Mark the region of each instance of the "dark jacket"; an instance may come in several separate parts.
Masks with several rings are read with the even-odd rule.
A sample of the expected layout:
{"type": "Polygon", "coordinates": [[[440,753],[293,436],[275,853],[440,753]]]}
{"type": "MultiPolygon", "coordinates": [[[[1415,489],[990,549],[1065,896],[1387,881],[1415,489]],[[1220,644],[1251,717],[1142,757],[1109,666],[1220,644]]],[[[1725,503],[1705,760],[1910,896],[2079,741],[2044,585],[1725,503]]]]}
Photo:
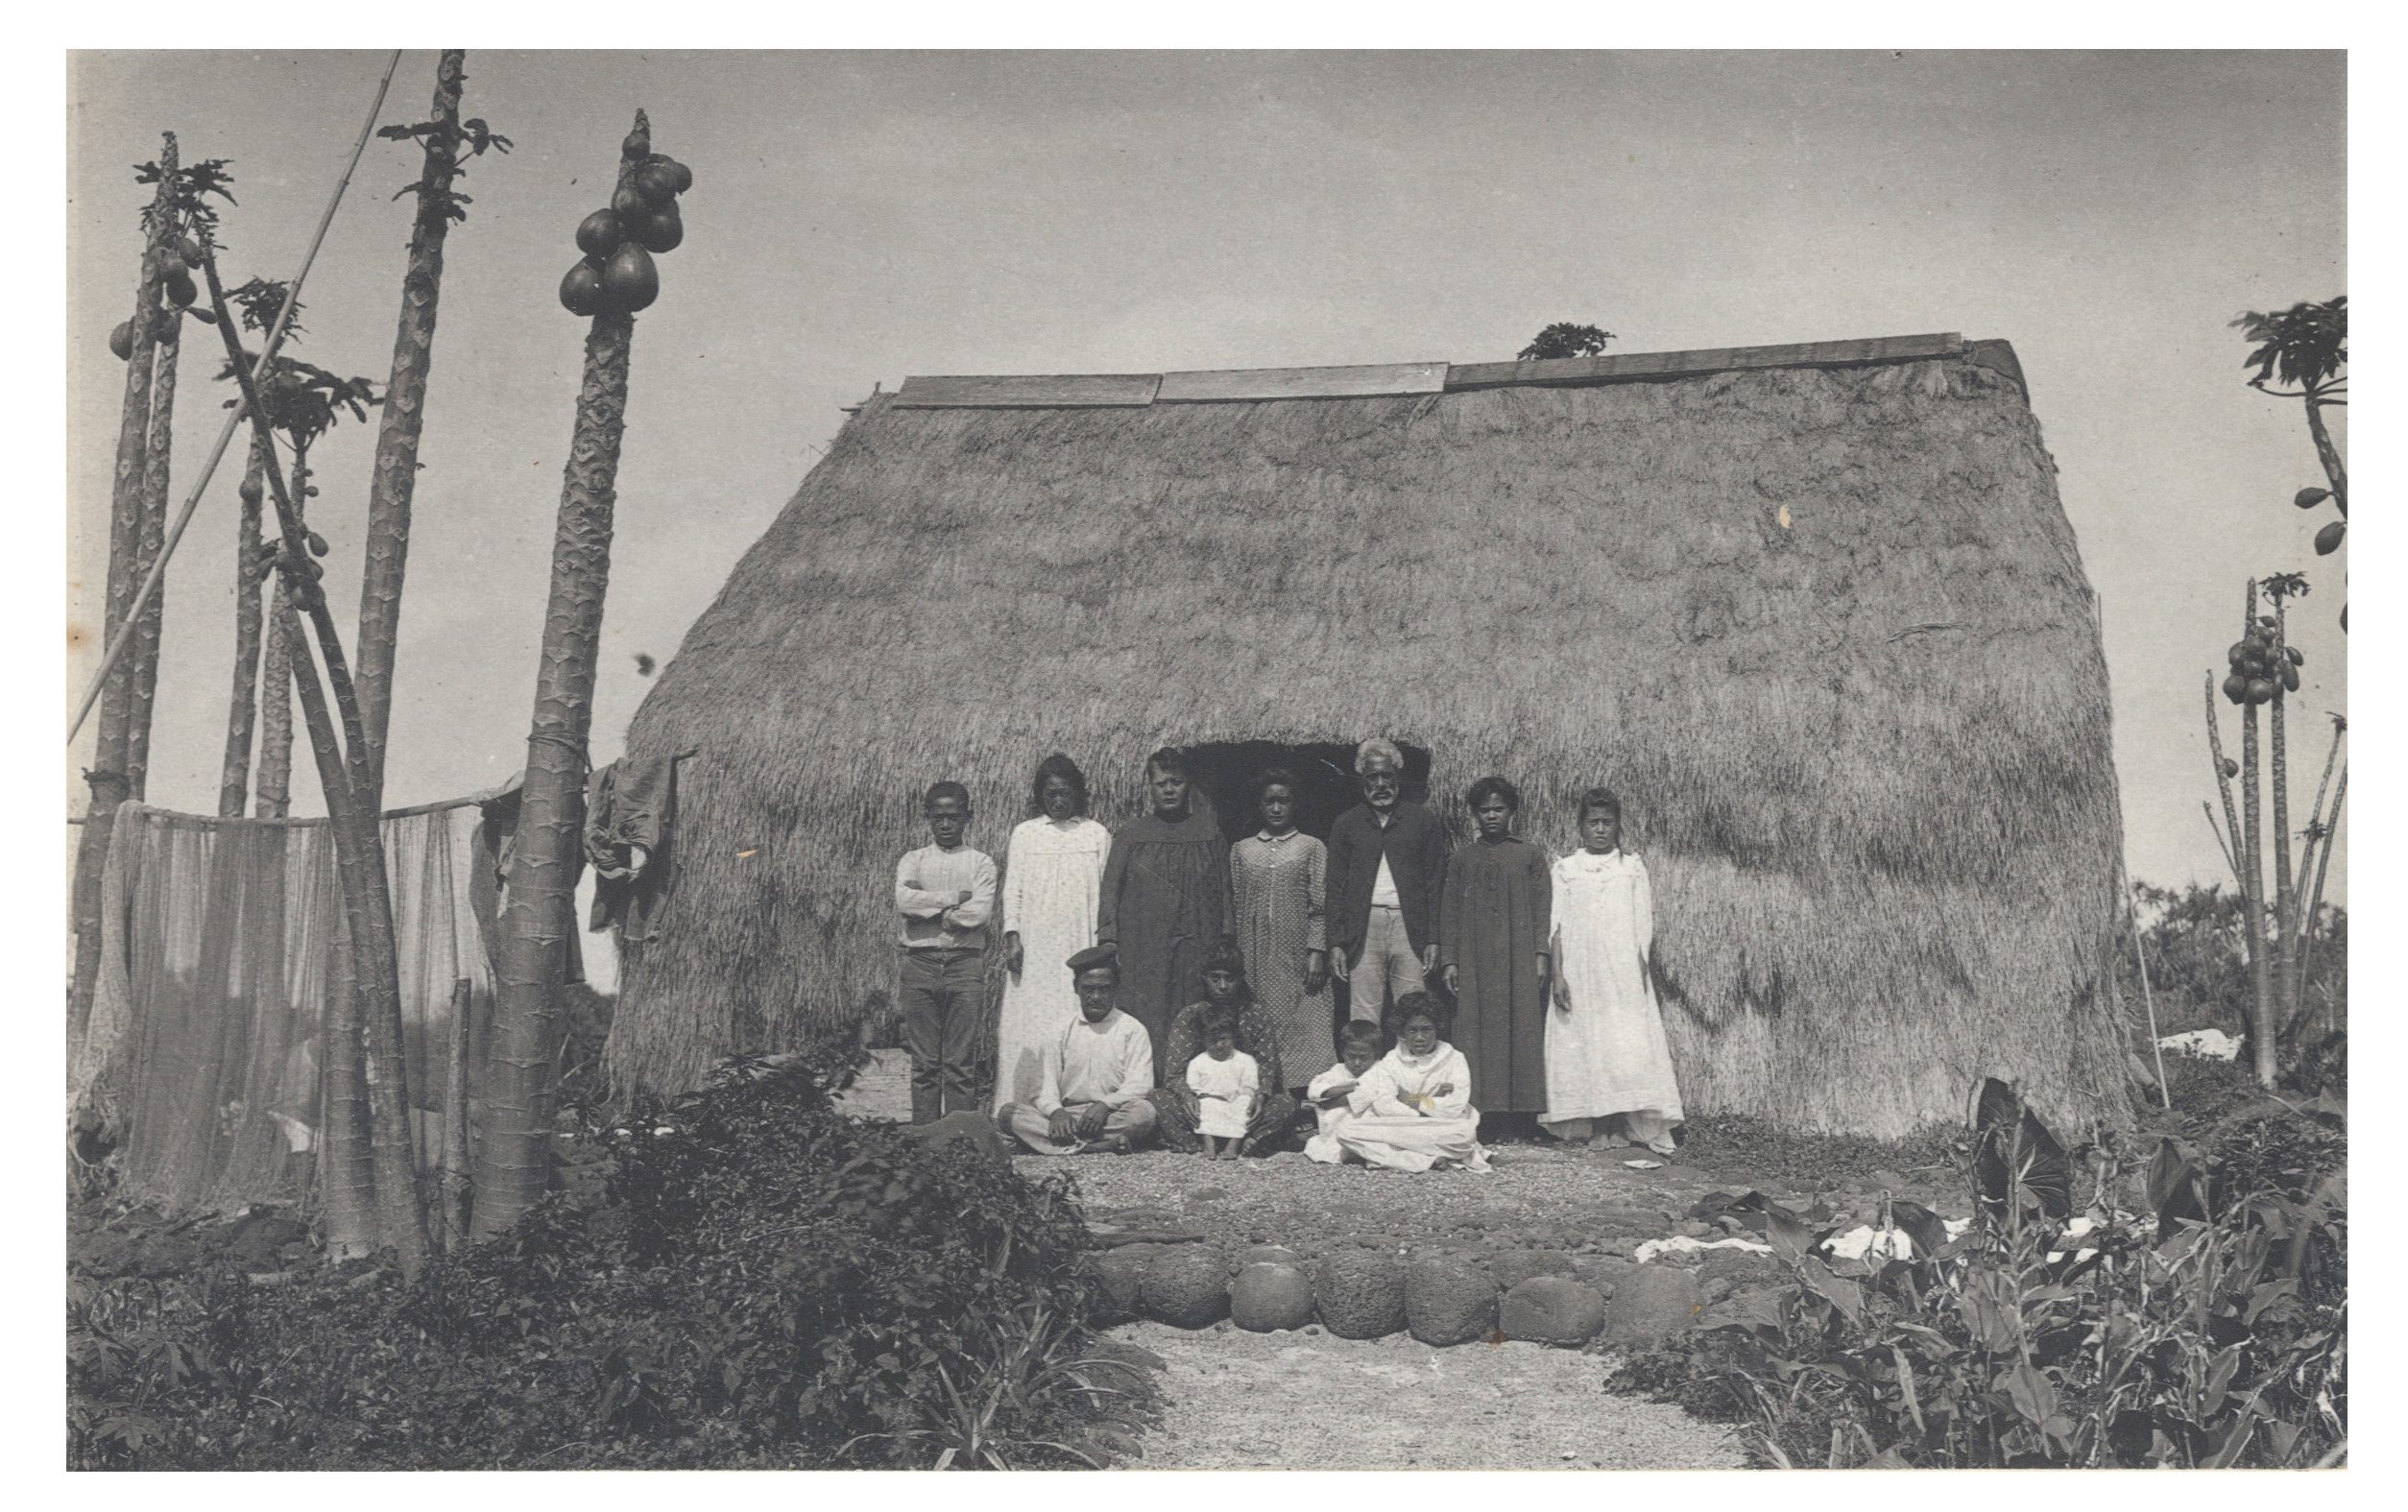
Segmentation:
{"type": "Polygon", "coordinates": [[[1380,861],[1385,852],[1397,891],[1401,912],[1411,947],[1417,954],[1438,940],[1437,913],[1451,842],[1443,823],[1424,805],[1400,799],[1389,825],[1383,829],[1366,804],[1350,809],[1336,821],[1327,842],[1327,929],[1331,948],[1344,950],[1351,961],[1363,945],[1380,861]]]}

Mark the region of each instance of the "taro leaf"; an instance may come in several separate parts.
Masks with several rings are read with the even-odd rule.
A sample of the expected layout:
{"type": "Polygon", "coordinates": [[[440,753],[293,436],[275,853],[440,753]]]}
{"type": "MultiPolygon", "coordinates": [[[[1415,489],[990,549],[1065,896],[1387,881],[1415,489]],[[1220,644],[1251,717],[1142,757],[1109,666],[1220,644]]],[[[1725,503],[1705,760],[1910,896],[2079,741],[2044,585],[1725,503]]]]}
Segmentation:
{"type": "Polygon", "coordinates": [[[1928,1428],[1921,1413],[1912,1363],[1902,1349],[1893,1344],[1890,1349],[1904,1404],[1918,1431],[1928,1435],[1928,1428]]]}
{"type": "Polygon", "coordinates": [[[1782,1304],[1785,1297],[1796,1295],[1794,1290],[1764,1288],[1737,1294],[1705,1311],[1699,1318],[1699,1327],[1706,1329],[1731,1329],[1746,1332],[1762,1332],[1778,1339],[1783,1330],[1782,1304]]]}
{"type": "Polygon", "coordinates": [[[1852,1322],[1860,1321],[1863,1313],[1862,1288],[1857,1282],[1837,1275],[1820,1260],[1808,1256],[1799,1260],[1799,1271],[1809,1287],[1840,1308],[1852,1322]]]}
{"type": "Polygon", "coordinates": [[[1934,1256],[1948,1240],[1944,1219],[1926,1207],[1909,1200],[1893,1199],[1891,1205],[1892,1220],[1908,1235],[1917,1255],[1925,1260],[1934,1256]]]}
{"type": "Polygon", "coordinates": [[[1687,1211],[1686,1216],[1692,1219],[1710,1222],[1734,1207],[1737,1200],[1730,1194],[1720,1191],[1713,1191],[1704,1195],[1687,1211]]]}
{"type": "Polygon", "coordinates": [[[2059,1412],[2055,1386],[2044,1374],[2028,1362],[2019,1359],[1998,1377],[1996,1382],[2019,1415],[2035,1428],[2044,1428],[2059,1412]]]}
{"type": "Polygon", "coordinates": [[[2162,1233],[2178,1218],[2204,1219],[2199,1186],[2200,1171],[2195,1152],[2184,1142],[2169,1138],[2162,1140],[2147,1173],[2147,1194],[2162,1233]]]}
{"type": "Polygon", "coordinates": [[[1814,1247],[1814,1239],[1804,1224],[1787,1211],[1770,1205],[1765,1209],[1766,1234],[1775,1252],[1784,1259],[1794,1261],[1806,1258],[1814,1247]]]}

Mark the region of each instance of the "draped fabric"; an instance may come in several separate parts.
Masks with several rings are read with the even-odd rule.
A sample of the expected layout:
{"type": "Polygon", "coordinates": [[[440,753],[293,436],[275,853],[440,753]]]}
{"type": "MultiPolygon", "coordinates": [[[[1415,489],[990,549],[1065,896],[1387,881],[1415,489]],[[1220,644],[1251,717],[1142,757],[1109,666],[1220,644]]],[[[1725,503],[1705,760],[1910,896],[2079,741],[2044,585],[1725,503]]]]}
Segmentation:
{"type": "Polygon", "coordinates": [[[1094,944],[1099,885],[1112,840],[1107,828],[1084,816],[1061,823],[1040,816],[1018,825],[1009,840],[1000,886],[1001,930],[1019,936],[1023,967],[1017,977],[1006,973],[996,1031],[996,1106],[1035,1100],[1045,1050],[1078,1015],[1078,1004],[1068,958],[1094,944]]]}
{"type": "Polygon", "coordinates": [[[1547,1005],[1536,969],[1537,953],[1548,948],[1552,903],[1551,865],[1543,848],[1515,837],[1496,843],[1477,841],[1452,853],[1445,880],[1439,919],[1441,968],[1457,967],[1459,1010],[1453,1039],[1472,1065],[1472,1099],[1485,1113],[1538,1113],[1548,1108],[1544,1061],[1547,1005]]]}
{"type": "MultiPolygon", "coordinates": [[[[120,808],[103,879],[104,914],[94,1007],[83,1038],[69,1044],[67,1091],[71,1127],[98,1128],[118,1140],[121,1190],[172,1212],[235,1210],[251,1202],[291,1200],[306,1189],[323,1117],[322,1029],[338,949],[340,900],[331,830],[324,821],[281,822],[193,816],[129,803],[120,808]]],[[[471,1110],[482,1103],[494,979],[472,894],[492,895],[489,873],[497,866],[476,798],[453,804],[388,816],[382,825],[397,943],[407,1085],[421,1170],[438,1164],[455,983],[469,983],[467,1074],[471,1110]]]]}

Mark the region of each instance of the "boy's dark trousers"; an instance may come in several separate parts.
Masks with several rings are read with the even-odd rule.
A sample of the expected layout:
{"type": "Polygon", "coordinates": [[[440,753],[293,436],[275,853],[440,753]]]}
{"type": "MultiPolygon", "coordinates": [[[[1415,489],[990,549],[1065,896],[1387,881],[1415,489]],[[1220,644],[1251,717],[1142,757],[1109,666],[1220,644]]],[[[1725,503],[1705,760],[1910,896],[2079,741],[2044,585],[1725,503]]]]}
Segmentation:
{"type": "Polygon", "coordinates": [[[903,948],[900,978],[900,1003],[904,1045],[909,1057],[913,1123],[929,1123],[950,1111],[975,1111],[975,1065],[985,997],[983,948],[903,948]]]}

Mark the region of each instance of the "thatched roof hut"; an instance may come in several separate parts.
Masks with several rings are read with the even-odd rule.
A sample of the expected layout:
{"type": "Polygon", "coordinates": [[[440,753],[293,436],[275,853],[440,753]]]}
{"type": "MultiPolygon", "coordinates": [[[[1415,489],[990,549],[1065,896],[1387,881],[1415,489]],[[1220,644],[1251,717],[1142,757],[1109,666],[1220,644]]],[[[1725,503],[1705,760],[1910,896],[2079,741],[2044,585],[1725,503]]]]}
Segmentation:
{"type": "Polygon", "coordinates": [[[609,1060],[623,1084],[693,1085],[721,1055],[845,1032],[892,977],[891,866],[923,833],[916,795],[937,776],[968,781],[980,807],[972,841],[999,856],[1040,756],[1064,749],[1088,770],[1106,824],[1137,814],[1143,756],[1163,743],[1324,756],[1381,732],[1426,758],[1431,801],[1463,837],[1462,788],[1492,770],[1522,785],[1525,831],[1559,852],[1572,847],[1574,796],[1601,780],[1618,789],[1655,883],[1667,1026],[1690,1111],[1755,1114],[1793,1128],[1891,1134],[1962,1114],[1967,1083],[1984,1072],[2018,1081],[2046,1117],[2072,1126],[2120,1118],[2125,1060],[2106,996],[2121,830],[2096,609],[2011,350],[1945,337],[1507,364],[1002,379],[920,379],[865,402],[692,631],[633,722],[631,750],[700,748],[682,770],[680,879],[660,938],[629,950],[609,1060]]]}

